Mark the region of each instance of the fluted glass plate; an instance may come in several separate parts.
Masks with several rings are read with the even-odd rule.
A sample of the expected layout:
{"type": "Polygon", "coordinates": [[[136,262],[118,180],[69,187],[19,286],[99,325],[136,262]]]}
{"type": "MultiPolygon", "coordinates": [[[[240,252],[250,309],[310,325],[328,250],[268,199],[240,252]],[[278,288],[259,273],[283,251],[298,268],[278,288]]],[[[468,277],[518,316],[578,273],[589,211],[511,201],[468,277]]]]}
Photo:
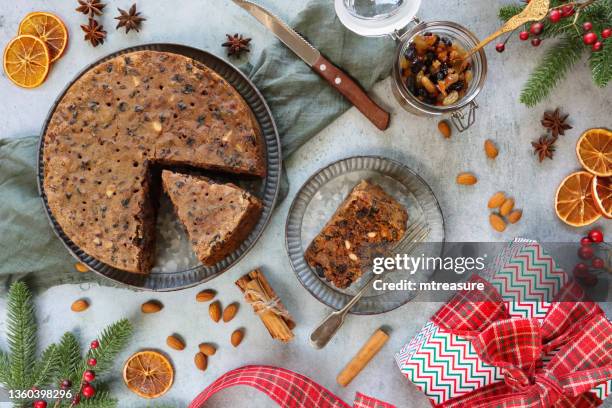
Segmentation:
{"type": "MultiPolygon", "coordinates": [[[[320,170],[308,179],[296,195],[289,211],[286,226],[286,248],[293,268],[300,282],[313,296],[323,303],[335,309],[341,309],[367,281],[372,275],[372,271],[366,271],[362,277],[346,289],[339,289],[322,277],[305,262],[304,253],[311,241],[320,231],[355,185],[366,179],[379,185],[403,205],[408,210],[408,227],[414,223],[419,223],[430,229],[424,244],[419,244],[412,254],[431,256],[439,256],[442,252],[445,234],[443,214],[434,193],[424,180],[404,164],[388,158],[376,156],[358,156],[337,161],[320,170]]],[[[376,291],[371,288],[350,311],[355,314],[375,314],[390,311],[410,301],[417,293],[409,291],[376,291]]],[[[399,270],[387,273],[383,276],[383,281],[397,281],[401,279],[424,280],[430,277],[424,273],[411,277],[408,272],[399,270]]]]}

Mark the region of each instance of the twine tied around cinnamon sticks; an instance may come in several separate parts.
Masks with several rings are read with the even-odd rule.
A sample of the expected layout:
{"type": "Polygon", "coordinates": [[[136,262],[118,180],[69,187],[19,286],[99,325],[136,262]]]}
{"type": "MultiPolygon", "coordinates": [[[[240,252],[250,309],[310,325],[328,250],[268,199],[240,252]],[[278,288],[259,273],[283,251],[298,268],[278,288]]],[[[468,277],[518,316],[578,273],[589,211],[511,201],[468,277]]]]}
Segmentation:
{"type": "Polygon", "coordinates": [[[294,336],[292,330],[295,326],[294,320],[272,288],[261,270],[257,269],[243,276],[235,282],[244,295],[246,300],[252,307],[254,311],[260,318],[272,337],[283,342],[288,342],[292,340],[294,336]]]}

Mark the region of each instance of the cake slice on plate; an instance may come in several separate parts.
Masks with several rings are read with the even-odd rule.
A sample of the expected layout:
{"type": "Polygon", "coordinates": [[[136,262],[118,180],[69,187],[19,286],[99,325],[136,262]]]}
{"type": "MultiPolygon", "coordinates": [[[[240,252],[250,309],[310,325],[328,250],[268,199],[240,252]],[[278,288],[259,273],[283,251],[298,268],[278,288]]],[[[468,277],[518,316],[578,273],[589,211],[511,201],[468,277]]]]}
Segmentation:
{"type": "Polygon", "coordinates": [[[408,214],[403,205],[376,184],[363,180],[355,186],[320,232],[313,240],[305,252],[305,258],[308,264],[317,271],[320,276],[325,278],[339,288],[345,288],[349,286],[361,276],[365,267],[370,265],[374,258],[382,255],[392,246],[401,240],[406,230],[408,214]]]}
{"type": "Polygon", "coordinates": [[[170,198],[178,216],[188,234],[192,246],[197,256],[204,265],[212,266],[236,250],[248,236],[259,220],[263,207],[259,199],[232,183],[219,183],[204,177],[190,175],[164,170],[162,174],[162,180],[163,188],[170,198]]]}

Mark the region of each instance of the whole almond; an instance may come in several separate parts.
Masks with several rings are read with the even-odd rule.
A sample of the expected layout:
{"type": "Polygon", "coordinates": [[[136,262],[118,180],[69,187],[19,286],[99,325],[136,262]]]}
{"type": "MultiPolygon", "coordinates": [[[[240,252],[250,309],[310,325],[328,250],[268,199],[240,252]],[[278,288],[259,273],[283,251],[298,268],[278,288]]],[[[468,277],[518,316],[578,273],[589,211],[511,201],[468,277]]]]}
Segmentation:
{"type": "Polygon", "coordinates": [[[499,153],[498,149],[494,143],[494,142],[489,139],[487,139],[484,143],[484,149],[486,154],[488,158],[493,159],[497,157],[499,153]]]}
{"type": "Polygon", "coordinates": [[[79,272],[84,273],[89,272],[89,270],[85,264],[79,262],[75,264],[75,269],[79,272]]]}
{"type": "Polygon", "coordinates": [[[88,309],[89,308],[89,304],[87,300],[83,299],[79,299],[79,300],[74,301],[71,306],[71,310],[74,312],[82,312],[88,309]]]}
{"type": "Polygon", "coordinates": [[[242,329],[236,329],[231,335],[231,342],[232,346],[237,347],[239,346],[243,339],[244,335],[244,333],[242,329]]]}
{"type": "Polygon", "coordinates": [[[221,317],[221,306],[218,300],[209,305],[209,314],[211,318],[214,322],[219,322],[219,321],[221,317]]]}
{"type": "Polygon", "coordinates": [[[510,198],[504,201],[500,208],[500,215],[502,216],[506,216],[513,210],[514,206],[514,199],[510,198]]]}
{"type": "Polygon", "coordinates": [[[176,335],[170,335],[169,337],[168,335],[166,342],[169,347],[175,350],[181,351],[185,349],[185,344],[181,338],[180,338],[176,335]]]}
{"type": "Polygon", "coordinates": [[[493,213],[489,215],[489,219],[490,223],[493,228],[494,229],[499,232],[503,232],[506,228],[506,223],[500,215],[493,213]]]}
{"type": "Polygon", "coordinates": [[[497,192],[489,199],[488,204],[488,208],[492,209],[494,208],[498,208],[505,202],[506,198],[504,193],[502,192],[497,192]]]}
{"type": "Polygon", "coordinates": [[[199,370],[204,371],[206,370],[207,366],[207,356],[201,352],[199,352],[195,354],[194,361],[195,365],[199,370]]]}
{"type": "Polygon", "coordinates": [[[507,216],[508,223],[509,222],[512,224],[514,224],[520,220],[522,216],[522,210],[518,209],[514,210],[507,216]]]}
{"type": "Polygon", "coordinates": [[[456,180],[457,184],[464,185],[473,185],[477,183],[477,178],[471,173],[468,172],[458,173],[456,180]]]}
{"type": "Polygon", "coordinates": [[[451,137],[452,133],[451,128],[447,120],[443,120],[438,123],[438,128],[441,134],[447,139],[451,137]]]}
{"type": "Polygon", "coordinates": [[[207,289],[200,292],[196,295],[196,301],[199,302],[206,302],[211,300],[216,296],[216,292],[211,289],[207,289]]]}
{"type": "Polygon", "coordinates": [[[200,352],[207,356],[211,356],[215,354],[216,352],[216,348],[214,345],[207,343],[203,343],[199,345],[199,348],[200,352]]]}
{"type": "Polygon", "coordinates": [[[238,304],[236,303],[232,303],[224,309],[222,319],[223,317],[223,321],[227,323],[228,322],[232,320],[236,315],[238,310],[238,304]]]}
{"type": "Polygon", "coordinates": [[[156,313],[162,310],[163,306],[159,301],[155,300],[151,300],[146,302],[141,305],[141,312],[147,314],[156,313]]]}

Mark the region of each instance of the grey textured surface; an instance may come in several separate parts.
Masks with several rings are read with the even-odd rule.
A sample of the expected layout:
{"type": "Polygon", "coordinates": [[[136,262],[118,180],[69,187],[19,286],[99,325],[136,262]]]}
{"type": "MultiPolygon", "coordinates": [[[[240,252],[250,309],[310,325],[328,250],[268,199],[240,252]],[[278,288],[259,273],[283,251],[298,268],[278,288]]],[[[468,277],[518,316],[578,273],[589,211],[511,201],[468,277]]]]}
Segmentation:
{"type": "MultiPolygon", "coordinates": [[[[385,315],[373,317],[352,317],[326,349],[317,352],[306,343],[310,330],[329,312],[300,286],[290,267],[283,247],[285,218],[290,202],[300,185],[316,170],[334,160],[356,154],[382,154],[405,163],[429,182],[445,213],[448,240],[499,241],[521,236],[546,241],[576,241],[582,232],[560,224],[553,212],[553,196],[559,182],[578,166],[574,151],[575,141],[583,130],[592,127],[611,127],[612,90],[594,88],[584,61],[578,64],[568,79],[553,92],[549,100],[530,110],[517,102],[520,89],[528,73],[541,56],[541,50],[513,41],[501,56],[488,48],[489,78],[478,100],[480,107],[475,127],[446,141],[437,133],[436,119],[416,117],[401,110],[391,94],[389,79],[376,86],[376,97],[393,112],[392,125],[386,132],[379,132],[353,108],[304,146],[286,163],[291,185],[289,197],[278,209],[269,228],[253,251],[232,270],[210,283],[186,291],[163,294],[137,293],[125,290],[84,286],[62,286],[49,290],[37,299],[42,346],[58,339],[65,330],[78,331],[85,346],[103,326],[122,317],[130,317],[136,326],[135,340],[117,362],[118,368],[127,356],[140,348],[158,348],[166,350],[176,365],[176,383],[164,401],[181,408],[216,377],[229,369],[252,363],[279,365],[308,375],[350,402],[356,390],[385,399],[402,407],[429,407],[425,398],[399,374],[392,356],[421,326],[440,304],[411,303],[385,315]],[[295,343],[285,346],[271,342],[265,329],[245,306],[231,324],[212,324],[207,315],[207,305],[194,303],[196,291],[209,287],[217,290],[224,305],[241,298],[232,282],[246,271],[261,265],[298,323],[295,343]],[[543,132],[538,122],[543,111],[558,106],[570,114],[574,129],[559,141],[555,160],[541,164],[532,156],[530,142],[543,132]],[[335,382],[335,376],[372,332],[383,324],[392,327],[391,339],[381,353],[348,388],[342,390],[335,382]],[[523,219],[503,234],[493,232],[487,222],[486,200],[497,190],[509,192],[524,211],[523,219]],[[216,342],[220,348],[203,374],[192,365],[198,342],[216,342]],[[141,303],[153,297],[167,305],[158,315],[144,316],[138,311],[141,303]],[[176,331],[187,340],[187,351],[169,351],[165,345],[165,337],[176,331]],[[474,171],[480,182],[474,187],[458,187],[453,181],[459,171],[474,171]],[[501,153],[495,162],[486,159],[481,147],[487,137],[496,141],[501,153]],[[78,297],[89,297],[92,307],[81,315],[68,312],[70,303],[78,297]],[[235,351],[229,344],[229,334],[236,327],[247,327],[244,343],[235,351]]],[[[124,34],[114,30],[115,7],[129,8],[128,0],[112,1],[102,21],[109,33],[107,43],[94,49],[84,42],[78,25],[86,18],[73,12],[76,0],[6,1],[0,6],[0,44],[4,45],[14,34],[21,18],[35,8],[57,12],[68,24],[72,39],[67,55],[55,65],[46,84],[30,92],[15,87],[5,78],[0,79],[0,136],[19,137],[37,133],[54,98],[75,73],[90,62],[117,49],[146,42],[176,42],[198,47],[223,55],[220,44],[226,32],[244,32],[253,37],[251,60],[274,39],[256,22],[228,0],[185,0],[179,3],[153,0],[138,3],[147,19],[141,33],[124,34]]],[[[481,38],[498,26],[496,11],[505,1],[471,0],[425,1],[418,16],[425,20],[452,20],[468,26],[481,38]]],[[[209,407],[274,407],[265,397],[248,390],[219,394],[209,407]]],[[[287,19],[296,14],[306,1],[261,1],[287,19]]],[[[117,380],[114,387],[122,406],[146,406],[117,380]]],[[[610,234],[610,223],[599,222],[610,234]]],[[[0,303],[0,316],[4,316],[5,306],[0,303]]],[[[3,335],[0,346],[7,346],[3,335]]]]}

